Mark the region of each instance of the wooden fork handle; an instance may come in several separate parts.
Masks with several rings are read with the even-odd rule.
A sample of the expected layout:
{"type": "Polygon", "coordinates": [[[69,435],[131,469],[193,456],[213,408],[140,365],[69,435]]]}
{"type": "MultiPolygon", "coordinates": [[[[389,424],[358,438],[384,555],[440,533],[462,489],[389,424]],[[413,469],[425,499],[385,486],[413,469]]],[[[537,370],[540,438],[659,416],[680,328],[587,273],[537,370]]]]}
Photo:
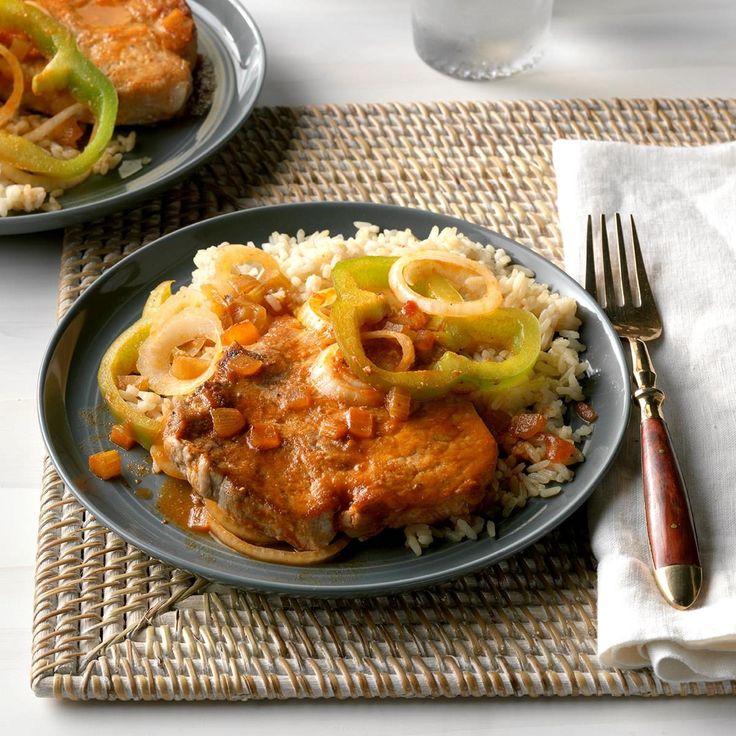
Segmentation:
{"type": "Polygon", "coordinates": [[[641,408],[641,440],[643,487],[647,531],[656,581],[664,598],[676,608],[685,609],[693,605],[699,595],[702,583],[702,571],[695,529],[686,488],[661,411],[664,394],[655,384],[656,377],[645,344],[637,340],[632,340],[632,357],[634,361],[634,376],[638,387],[634,395],[641,408]]]}

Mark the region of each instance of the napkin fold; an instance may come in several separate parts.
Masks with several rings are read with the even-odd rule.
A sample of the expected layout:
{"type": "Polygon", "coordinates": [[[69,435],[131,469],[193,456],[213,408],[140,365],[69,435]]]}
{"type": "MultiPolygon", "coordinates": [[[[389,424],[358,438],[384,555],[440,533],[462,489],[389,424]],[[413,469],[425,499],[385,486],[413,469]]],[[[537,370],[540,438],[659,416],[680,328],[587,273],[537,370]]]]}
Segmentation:
{"type": "Polygon", "coordinates": [[[673,682],[736,679],[736,143],[688,148],[671,148],[591,141],[562,140],[554,143],[553,156],[558,189],[559,217],[568,271],[582,282],[587,215],[605,213],[609,219],[609,237],[613,237],[614,213],[621,212],[628,233],[628,215],[634,213],[646,267],[664,323],[664,338],[649,344],[660,387],[666,395],[663,411],[690,495],[704,572],[704,588],[695,607],[685,612],[672,609],[660,596],[651,571],[642,500],[638,408],[634,412],[617,461],[589,502],[589,519],[593,551],[598,561],[598,655],[604,665],[627,668],[651,666],[660,678],[673,682]]]}

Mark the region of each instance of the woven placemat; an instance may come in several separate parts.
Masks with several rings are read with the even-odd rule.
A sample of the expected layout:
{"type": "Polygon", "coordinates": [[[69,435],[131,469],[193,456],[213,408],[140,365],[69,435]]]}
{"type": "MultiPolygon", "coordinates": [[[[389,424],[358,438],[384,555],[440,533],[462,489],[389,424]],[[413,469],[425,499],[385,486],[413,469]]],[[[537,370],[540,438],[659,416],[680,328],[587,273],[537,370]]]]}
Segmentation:
{"type": "MultiPolygon", "coordinates": [[[[595,568],[582,515],[577,516],[531,549],[481,573],[425,591],[368,600],[315,601],[249,593],[212,585],[147,557],[98,524],[76,501],[47,461],[43,481],[37,568],[31,685],[37,694],[79,699],[225,699],[552,695],[653,695],[734,693],[734,682],[671,687],[646,670],[624,672],[603,667],[596,658],[595,568]]],[[[263,204],[315,200],[363,200],[422,207],[489,226],[559,262],[561,254],[549,144],[555,139],[573,137],[621,140],[659,145],[695,145],[736,139],[736,100],[570,100],[550,102],[472,103],[257,109],[233,142],[197,174],[135,210],[67,230],[63,250],[59,304],[60,315],[101,272],[143,244],[180,227],[220,213],[263,204]]]]}

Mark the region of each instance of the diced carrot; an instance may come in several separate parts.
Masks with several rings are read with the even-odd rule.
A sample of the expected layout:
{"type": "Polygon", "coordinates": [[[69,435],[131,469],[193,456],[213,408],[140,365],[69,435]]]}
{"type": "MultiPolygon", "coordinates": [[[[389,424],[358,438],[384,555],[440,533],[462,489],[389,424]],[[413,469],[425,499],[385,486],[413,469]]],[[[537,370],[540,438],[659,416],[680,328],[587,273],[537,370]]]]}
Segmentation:
{"type": "Polygon", "coordinates": [[[407,390],[400,387],[393,386],[389,391],[386,398],[386,407],[389,415],[392,419],[396,419],[402,421],[406,421],[410,415],[411,407],[411,396],[407,390]]]}
{"type": "Polygon", "coordinates": [[[220,407],[211,409],[210,412],[212,418],[214,431],[217,436],[223,438],[228,438],[233,436],[242,431],[246,424],[245,419],[239,410],[235,408],[220,407]]]}
{"type": "Polygon", "coordinates": [[[319,430],[320,435],[329,439],[336,440],[343,439],[348,433],[348,427],[346,419],[341,415],[331,415],[322,420],[319,430]]]}
{"type": "Polygon", "coordinates": [[[210,528],[209,519],[205,505],[196,504],[191,506],[187,522],[187,527],[193,531],[202,532],[208,532],[210,528]]]}
{"type": "Polygon", "coordinates": [[[584,402],[577,402],[574,406],[575,411],[582,420],[589,424],[594,422],[597,420],[598,416],[597,412],[588,404],[584,402]]]}
{"type": "Polygon", "coordinates": [[[557,464],[566,464],[576,455],[576,448],[574,443],[551,434],[545,433],[544,437],[546,453],[546,458],[551,462],[557,464]]]}
{"type": "Polygon", "coordinates": [[[170,371],[171,375],[178,379],[185,380],[194,379],[203,373],[210,364],[208,361],[198,358],[185,355],[177,355],[172,361],[170,371]]]}
{"type": "Polygon", "coordinates": [[[106,480],[121,475],[121,457],[119,451],[115,450],[104,451],[90,455],[88,461],[90,471],[102,480],[106,480]]]}
{"type": "Polygon", "coordinates": [[[297,411],[308,409],[312,406],[313,402],[312,396],[308,392],[304,391],[305,392],[298,392],[288,395],[283,401],[283,408],[288,410],[297,411]]]}
{"type": "Polygon", "coordinates": [[[252,448],[260,450],[268,450],[280,447],[282,440],[277,428],[273,424],[265,423],[255,423],[250,428],[248,435],[248,443],[252,448]]]}
{"type": "Polygon", "coordinates": [[[509,426],[508,433],[517,438],[528,440],[546,429],[547,419],[543,414],[529,413],[523,413],[513,416],[509,426]]]}
{"type": "Polygon", "coordinates": [[[511,424],[511,415],[502,410],[488,409],[482,412],[481,416],[484,422],[497,441],[507,432],[511,424]]]}
{"type": "Polygon", "coordinates": [[[136,440],[129,425],[116,424],[112,426],[109,438],[111,442],[118,445],[124,449],[129,450],[136,444],[136,440]]]}
{"type": "Polygon", "coordinates": [[[239,353],[228,360],[227,367],[229,372],[241,377],[249,377],[257,375],[263,367],[263,362],[245,353],[239,353]]]}
{"type": "Polygon", "coordinates": [[[374,436],[374,415],[370,412],[360,407],[350,407],[346,413],[346,417],[348,430],[351,435],[358,438],[370,438],[374,436]]]}
{"type": "Polygon", "coordinates": [[[236,342],[242,346],[246,346],[257,342],[261,336],[257,328],[249,321],[243,321],[235,324],[228,328],[222,335],[222,341],[223,345],[228,345],[236,342]]]}

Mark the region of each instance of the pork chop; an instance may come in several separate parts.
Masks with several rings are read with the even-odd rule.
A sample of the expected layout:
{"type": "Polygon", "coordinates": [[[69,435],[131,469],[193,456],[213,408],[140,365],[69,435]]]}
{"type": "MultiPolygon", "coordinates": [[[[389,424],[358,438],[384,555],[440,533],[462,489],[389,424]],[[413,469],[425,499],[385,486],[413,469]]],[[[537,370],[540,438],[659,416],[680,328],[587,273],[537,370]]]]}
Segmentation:
{"type": "Polygon", "coordinates": [[[406,422],[393,423],[384,407],[371,408],[378,429],[374,437],[330,439],[321,432],[326,422],[344,416],[346,407],[310,389],[309,369],[320,349],[316,336],[291,317],[278,317],[260,341],[246,349],[234,344],[222,359],[214,376],[191,396],[178,398],[164,430],[164,449],[200,496],[213,499],[238,521],[249,521],[269,537],[288,542],[299,550],[325,547],[339,531],[357,538],[368,538],[387,528],[399,528],[412,523],[434,523],[452,516],[466,516],[486,500],[497,457],[496,443],[469,400],[457,396],[420,404],[406,422]],[[265,423],[277,429],[282,444],[268,451],[251,448],[245,432],[226,440],[214,434],[210,409],[235,406],[251,424],[265,423]],[[262,371],[253,377],[235,378],[231,369],[244,354],[264,362],[262,371]]]}
{"type": "MultiPolygon", "coordinates": [[[[35,0],[35,3],[67,27],[75,37],[80,48],[110,79],[117,91],[119,99],[118,124],[146,124],[170,119],[182,111],[192,91],[192,74],[197,52],[196,29],[186,0],[35,0]]],[[[26,84],[23,105],[27,108],[52,115],[74,102],[73,96],[65,92],[36,96],[31,92],[30,81],[48,61],[33,49],[22,62],[26,84]]],[[[7,97],[11,81],[4,73],[0,78],[0,95],[7,97]]]]}

